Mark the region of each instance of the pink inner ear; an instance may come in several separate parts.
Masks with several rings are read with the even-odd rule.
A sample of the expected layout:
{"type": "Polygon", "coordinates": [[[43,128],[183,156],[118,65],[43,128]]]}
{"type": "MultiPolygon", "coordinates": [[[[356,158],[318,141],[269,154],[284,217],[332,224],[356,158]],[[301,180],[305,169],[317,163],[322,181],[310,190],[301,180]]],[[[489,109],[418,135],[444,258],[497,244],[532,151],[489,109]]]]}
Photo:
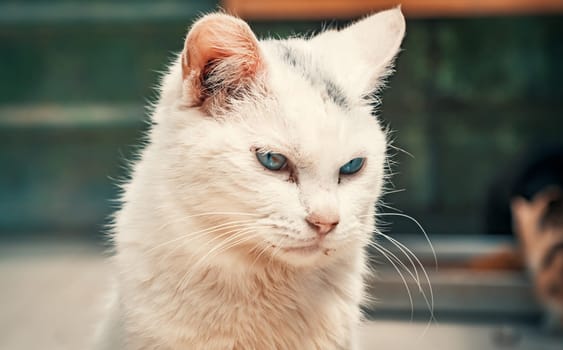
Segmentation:
{"type": "Polygon", "coordinates": [[[210,62],[218,62],[228,60],[227,71],[222,72],[225,84],[236,84],[243,80],[255,77],[261,66],[258,41],[246,23],[240,19],[224,14],[213,14],[204,17],[194,24],[187,37],[182,55],[182,71],[184,80],[188,82],[191,89],[192,98],[199,103],[205,98],[202,93],[202,80],[205,76],[210,62]]]}

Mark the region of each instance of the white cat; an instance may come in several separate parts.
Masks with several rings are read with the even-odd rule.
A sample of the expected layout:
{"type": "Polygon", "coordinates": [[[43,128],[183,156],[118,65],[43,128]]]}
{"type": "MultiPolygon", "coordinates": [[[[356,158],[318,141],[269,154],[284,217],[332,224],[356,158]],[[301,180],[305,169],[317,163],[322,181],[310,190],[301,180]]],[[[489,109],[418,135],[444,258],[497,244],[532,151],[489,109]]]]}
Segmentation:
{"type": "Polygon", "coordinates": [[[384,180],[384,163],[386,155],[386,135],[371,112],[370,97],[387,76],[404,35],[405,23],[399,8],[374,14],[340,31],[329,30],[309,39],[270,40],[258,41],[244,21],[224,14],[209,14],[196,22],[188,34],[183,51],[163,80],[160,99],[154,109],[148,143],[134,167],[131,181],[123,187],[122,208],[116,213],[113,236],[116,246],[114,261],[117,277],[116,298],[101,338],[106,349],[355,349],[354,329],[359,325],[367,264],[364,251],[373,231],[375,208],[384,180]]]}

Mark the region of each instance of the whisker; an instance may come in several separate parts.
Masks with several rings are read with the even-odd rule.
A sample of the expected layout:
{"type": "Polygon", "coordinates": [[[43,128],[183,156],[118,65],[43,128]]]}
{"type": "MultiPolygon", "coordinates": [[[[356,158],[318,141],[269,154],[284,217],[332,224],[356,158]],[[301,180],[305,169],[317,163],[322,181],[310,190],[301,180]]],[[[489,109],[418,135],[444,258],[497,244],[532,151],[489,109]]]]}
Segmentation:
{"type": "Polygon", "coordinates": [[[399,241],[387,235],[377,231],[377,234],[383,237],[400,249],[402,253],[406,256],[413,266],[416,272],[417,270],[416,266],[413,261],[407,253],[410,253],[420,267],[425,277],[426,281],[428,285],[430,297],[430,302],[428,299],[422,287],[422,284],[418,280],[418,285],[420,293],[422,294],[426,304],[429,309],[430,313],[430,321],[435,320],[434,309],[434,294],[430,278],[425,268],[417,256],[407,247],[399,241]]]}
{"type": "Polygon", "coordinates": [[[386,190],[384,190],[382,194],[383,196],[386,195],[392,194],[399,193],[406,191],[405,187],[400,189],[386,190]]]}
{"type": "Polygon", "coordinates": [[[401,148],[390,143],[388,143],[388,147],[400,152],[401,152],[409,156],[414,159],[415,158],[414,155],[413,155],[407,151],[401,148]]]}
{"type": "Polygon", "coordinates": [[[404,276],[398,267],[393,261],[384,251],[379,248],[383,248],[374,242],[369,242],[369,246],[376,250],[380,253],[390,262],[397,272],[402,280],[409,298],[410,303],[411,307],[411,321],[413,320],[414,314],[414,304],[411,292],[406,280],[404,276]]]}
{"type": "MultiPolygon", "coordinates": [[[[263,248],[262,248],[260,252],[256,257],[251,265],[251,268],[257,263],[259,259],[262,255],[263,254],[270,248],[268,244],[265,244],[263,248]]],[[[257,249],[259,247],[259,243],[257,243],[253,249],[257,249]]]]}
{"type": "MultiPolygon", "coordinates": [[[[395,208],[390,205],[385,203],[382,201],[381,201],[377,203],[377,206],[380,207],[384,208],[398,212],[402,212],[399,209],[395,208]]],[[[373,216],[378,217],[376,216],[380,213],[377,213],[374,215],[373,216]]],[[[366,216],[370,216],[372,215],[364,215],[366,216]]]]}
{"type": "Polygon", "coordinates": [[[157,245],[149,249],[146,253],[150,253],[155,250],[169,244],[195,236],[201,234],[208,233],[212,233],[221,229],[229,228],[248,223],[252,223],[256,221],[253,219],[246,220],[242,220],[232,221],[224,223],[210,227],[197,231],[188,233],[164,242],[157,245]]]}
{"type": "MultiPolygon", "coordinates": [[[[414,270],[418,281],[420,278],[419,279],[418,269],[418,265],[414,263],[409,254],[412,254],[418,262],[418,260],[415,254],[408,248],[401,243],[390,236],[381,232],[382,231],[380,231],[376,229],[372,232],[379,236],[381,236],[387,240],[400,250],[403,254],[409,261],[414,270]]],[[[424,268],[420,263],[419,265],[423,270],[424,268]]]]}
{"type": "Polygon", "coordinates": [[[242,216],[261,217],[262,215],[254,213],[238,212],[234,212],[226,211],[224,212],[205,212],[191,215],[183,216],[171,221],[169,220],[162,224],[157,230],[161,230],[167,227],[172,224],[184,221],[187,219],[198,217],[210,216],[215,215],[238,215],[242,216]]]}
{"type": "MultiPolygon", "coordinates": [[[[430,240],[429,236],[422,226],[417,220],[410,216],[402,213],[394,213],[389,212],[385,213],[376,213],[375,216],[397,216],[405,218],[410,220],[417,225],[418,228],[420,229],[424,236],[431,249],[433,256],[435,268],[437,271],[438,266],[438,262],[437,257],[434,246],[433,245],[430,240]]],[[[360,215],[359,217],[363,217],[370,216],[373,214],[368,214],[364,215],[360,215]]]]}
{"type": "Polygon", "coordinates": [[[254,213],[240,212],[234,212],[226,211],[224,212],[207,212],[195,214],[194,215],[184,216],[183,219],[189,218],[206,216],[217,215],[233,215],[250,216],[257,217],[262,216],[262,215],[254,213]]]}
{"type": "MultiPolygon", "coordinates": [[[[381,232],[376,229],[374,233],[382,236],[397,247],[407,258],[414,269],[417,276],[415,280],[422,296],[430,312],[430,317],[425,332],[433,321],[436,321],[434,310],[434,293],[430,279],[425,267],[417,256],[406,246],[397,240],[381,232]],[[418,272],[417,264],[420,267],[428,284],[429,299],[422,286],[418,272]],[[415,262],[416,260],[416,265],[413,261],[410,257],[411,255],[415,262]]],[[[420,223],[412,217],[402,213],[376,213],[375,216],[397,216],[406,218],[414,222],[422,232],[431,249],[433,255],[435,268],[438,266],[436,253],[428,235],[420,223]]],[[[362,215],[360,217],[372,216],[372,214],[362,215]]]]}
{"type": "Polygon", "coordinates": [[[377,244],[377,246],[392,257],[409,275],[417,284],[418,288],[419,286],[419,291],[421,291],[420,286],[420,280],[418,279],[418,275],[416,275],[409,269],[407,265],[392,252],[388,249],[374,242],[373,243],[369,245],[373,247],[373,244],[377,244]]]}
{"type": "Polygon", "coordinates": [[[199,267],[202,264],[209,258],[214,257],[231,248],[245,241],[252,240],[258,233],[242,238],[246,238],[242,240],[238,239],[243,236],[249,232],[253,232],[254,228],[248,228],[240,230],[235,230],[224,234],[235,232],[234,234],[222,242],[211,249],[186,271],[186,274],[182,278],[178,284],[177,290],[184,289],[189,283],[193,274],[199,267]],[[235,244],[228,244],[234,241],[237,243],[235,244]],[[213,255],[211,254],[216,253],[213,255]]]}
{"type": "Polygon", "coordinates": [[[281,251],[282,247],[282,244],[288,239],[285,237],[281,237],[277,244],[277,246],[272,253],[269,260],[268,265],[271,264],[276,254],[277,254],[281,251]]]}
{"type": "MultiPolygon", "coordinates": [[[[247,228],[251,227],[255,224],[253,220],[250,222],[230,225],[221,227],[208,232],[198,232],[199,235],[208,234],[212,234],[216,232],[219,232],[226,229],[234,229],[229,231],[223,232],[218,235],[214,237],[206,243],[208,244],[213,243],[218,240],[227,235],[237,231],[239,229],[247,228]]],[[[162,258],[164,259],[172,254],[181,247],[185,246],[185,244],[189,242],[188,239],[193,238],[198,235],[192,234],[182,237],[187,239],[174,248],[167,254],[162,258]]]]}

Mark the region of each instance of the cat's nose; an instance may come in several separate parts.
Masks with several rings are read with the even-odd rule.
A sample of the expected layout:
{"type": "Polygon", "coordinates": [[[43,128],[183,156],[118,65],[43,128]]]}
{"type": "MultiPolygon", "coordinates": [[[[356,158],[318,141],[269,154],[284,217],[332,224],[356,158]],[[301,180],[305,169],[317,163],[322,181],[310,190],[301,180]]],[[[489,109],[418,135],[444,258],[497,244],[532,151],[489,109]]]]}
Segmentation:
{"type": "Polygon", "coordinates": [[[315,214],[309,214],[305,219],[311,228],[315,229],[315,230],[320,237],[324,237],[336,227],[339,223],[339,219],[338,215],[323,216],[315,214]]]}

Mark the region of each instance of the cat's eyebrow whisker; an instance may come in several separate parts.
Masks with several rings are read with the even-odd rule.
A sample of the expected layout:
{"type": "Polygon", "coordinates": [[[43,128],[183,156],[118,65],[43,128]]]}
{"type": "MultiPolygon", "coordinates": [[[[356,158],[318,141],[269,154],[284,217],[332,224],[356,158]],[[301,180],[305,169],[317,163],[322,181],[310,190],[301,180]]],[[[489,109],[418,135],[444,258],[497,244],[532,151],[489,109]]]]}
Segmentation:
{"type": "Polygon", "coordinates": [[[375,249],[380,253],[390,262],[397,272],[402,280],[409,298],[410,303],[411,307],[411,321],[412,321],[414,313],[414,304],[411,292],[406,280],[404,276],[398,267],[388,255],[380,248],[383,248],[376,243],[372,241],[367,244],[374,249],[375,249]]]}

